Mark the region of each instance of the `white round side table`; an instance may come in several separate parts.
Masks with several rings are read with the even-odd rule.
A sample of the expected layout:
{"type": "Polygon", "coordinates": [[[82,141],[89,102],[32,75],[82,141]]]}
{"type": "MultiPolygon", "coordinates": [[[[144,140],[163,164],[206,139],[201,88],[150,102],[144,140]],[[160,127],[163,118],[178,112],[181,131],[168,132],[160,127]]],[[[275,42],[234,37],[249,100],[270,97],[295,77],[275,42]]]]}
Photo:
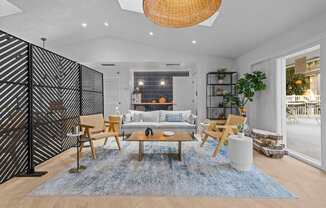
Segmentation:
{"type": "Polygon", "coordinates": [[[241,137],[237,135],[234,135],[229,137],[229,154],[230,158],[231,166],[237,170],[242,171],[248,171],[251,167],[253,163],[253,143],[252,138],[244,136],[241,137]]]}

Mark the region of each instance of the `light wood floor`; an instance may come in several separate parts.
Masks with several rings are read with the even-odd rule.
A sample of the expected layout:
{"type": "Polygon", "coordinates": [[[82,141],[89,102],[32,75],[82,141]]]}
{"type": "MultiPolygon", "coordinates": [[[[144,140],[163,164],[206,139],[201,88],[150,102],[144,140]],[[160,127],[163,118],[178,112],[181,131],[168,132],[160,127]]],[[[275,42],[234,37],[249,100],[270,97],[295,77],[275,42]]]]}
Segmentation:
{"type": "Polygon", "coordinates": [[[102,197],[85,197],[81,196],[69,197],[39,197],[29,196],[29,193],[36,187],[62,171],[66,170],[68,166],[71,162],[75,162],[75,149],[71,149],[46,162],[38,167],[39,170],[46,170],[50,173],[40,178],[15,178],[1,185],[0,186],[0,208],[60,208],[113,207],[117,208],[124,207],[146,207],[150,208],[161,207],[185,207],[189,208],[196,207],[212,207],[216,208],[221,207],[231,207],[270,208],[274,207],[281,208],[289,207],[302,208],[326,208],[326,174],[318,170],[289,157],[279,160],[269,159],[257,153],[254,158],[256,166],[267,174],[271,176],[289,190],[297,195],[298,199],[285,200],[275,199],[244,199],[222,198],[212,198],[198,197],[194,198],[164,197],[112,197],[108,196],[102,197]]]}

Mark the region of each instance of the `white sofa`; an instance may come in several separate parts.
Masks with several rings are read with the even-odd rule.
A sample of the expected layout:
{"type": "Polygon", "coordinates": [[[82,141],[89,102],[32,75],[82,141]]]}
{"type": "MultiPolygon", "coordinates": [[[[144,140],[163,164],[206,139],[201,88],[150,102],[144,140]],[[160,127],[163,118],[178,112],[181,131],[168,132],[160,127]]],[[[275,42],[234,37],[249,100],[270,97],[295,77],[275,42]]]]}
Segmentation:
{"type": "Polygon", "coordinates": [[[129,110],[128,113],[123,116],[123,123],[121,128],[123,135],[127,135],[132,133],[136,131],[143,131],[148,127],[153,129],[154,134],[156,130],[169,131],[183,131],[188,132],[194,134],[197,129],[197,116],[193,115],[190,110],[184,111],[152,111],[148,112],[138,111],[129,110]],[[174,121],[173,118],[178,118],[174,121]]]}

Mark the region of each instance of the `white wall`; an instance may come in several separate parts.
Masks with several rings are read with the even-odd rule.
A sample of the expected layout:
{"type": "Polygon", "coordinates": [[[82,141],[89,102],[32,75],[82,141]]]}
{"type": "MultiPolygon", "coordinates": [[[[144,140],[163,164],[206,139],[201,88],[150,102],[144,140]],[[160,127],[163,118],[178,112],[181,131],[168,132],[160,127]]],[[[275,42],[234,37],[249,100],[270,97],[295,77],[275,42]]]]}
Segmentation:
{"type": "MultiPolygon", "coordinates": [[[[236,59],[236,67],[240,73],[250,72],[252,69],[252,65],[267,60],[273,61],[276,63],[276,58],[293,53],[310,47],[322,43],[321,48],[326,47],[325,41],[326,39],[326,14],[321,15],[291,29],[287,32],[280,35],[274,39],[268,41],[263,45],[243,55],[236,59]]],[[[258,99],[265,99],[269,101],[265,103],[263,108],[257,106],[257,103],[250,103],[249,108],[248,117],[251,127],[263,127],[268,130],[277,131],[281,133],[281,129],[276,127],[281,122],[281,118],[279,115],[275,116],[269,116],[273,114],[280,114],[279,106],[276,105],[278,96],[279,98],[278,85],[280,81],[280,72],[276,70],[276,64],[275,67],[271,67],[271,71],[268,72],[268,83],[277,83],[275,84],[270,84],[269,93],[264,93],[258,96],[258,99]],[[268,112],[266,116],[266,109],[268,109],[268,112]]],[[[321,57],[322,62],[326,60],[325,53],[321,57]]],[[[325,65],[323,65],[321,70],[326,70],[325,65]]],[[[324,87],[322,92],[326,92],[324,87]]]]}
{"type": "MultiPolygon", "coordinates": [[[[326,110],[326,95],[325,97],[326,88],[326,14],[322,14],[322,15],[303,23],[272,40],[268,41],[263,45],[250,52],[247,53],[236,59],[236,66],[239,72],[243,73],[251,71],[251,66],[259,62],[267,60],[275,63],[278,58],[318,45],[322,46],[321,47],[321,108],[326,110]]],[[[284,113],[284,109],[280,108],[281,101],[280,86],[283,72],[277,70],[277,67],[272,67],[268,73],[268,83],[277,83],[270,86],[269,92],[264,95],[259,95],[257,99],[265,99],[269,101],[263,108],[257,106],[260,104],[256,102],[249,105],[249,112],[248,116],[251,127],[263,127],[268,130],[276,131],[281,134],[284,130],[278,126],[282,123],[282,113],[284,113]]],[[[322,155],[321,168],[326,170],[326,114],[321,113],[321,135],[322,155]]],[[[278,62],[275,66],[279,64],[278,62]]]]}
{"type": "MultiPolygon", "coordinates": [[[[199,118],[202,120],[206,118],[206,73],[210,71],[214,71],[218,68],[226,67],[230,69],[234,69],[234,60],[226,58],[189,54],[163,49],[154,48],[141,44],[124,40],[108,38],[99,38],[72,45],[54,47],[55,51],[65,56],[82,63],[86,63],[92,65],[92,63],[115,62],[133,62],[137,63],[146,62],[173,63],[184,63],[190,66],[190,70],[196,74],[197,78],[197,87],[198,95],[197,99],[198,103],[197,108],[199,118]]],[[[128,75],[130,68],[119,69],[120,75],[126,81],[121,81],[122,92],[124,97],[123,104],[125,109],[127,97],[128,99],[128,105],[130,101],[126,91],[130,78],[128,75]]],[[[105,76],[111,76],[109,72],[105,72],[105,76]]]]}

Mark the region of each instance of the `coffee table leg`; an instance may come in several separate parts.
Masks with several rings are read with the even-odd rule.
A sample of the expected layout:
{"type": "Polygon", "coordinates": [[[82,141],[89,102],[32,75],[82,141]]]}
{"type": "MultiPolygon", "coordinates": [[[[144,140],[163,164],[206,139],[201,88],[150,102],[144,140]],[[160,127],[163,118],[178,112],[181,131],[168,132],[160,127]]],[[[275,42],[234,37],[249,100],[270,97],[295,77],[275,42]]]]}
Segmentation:
{"type": "Polygon", "coordinates": [[[182,160],[181,153],[182,155],[181,151],[182,153],[181,144],[182,143],[180,140],[178,143],[178,160],[181,161],[182,160]]]}
{"type": "Polygon", "coordinates": [[[142,161],[144,152],[144,145],[142,141],[139,141],[139,161],[142,161]]]}

